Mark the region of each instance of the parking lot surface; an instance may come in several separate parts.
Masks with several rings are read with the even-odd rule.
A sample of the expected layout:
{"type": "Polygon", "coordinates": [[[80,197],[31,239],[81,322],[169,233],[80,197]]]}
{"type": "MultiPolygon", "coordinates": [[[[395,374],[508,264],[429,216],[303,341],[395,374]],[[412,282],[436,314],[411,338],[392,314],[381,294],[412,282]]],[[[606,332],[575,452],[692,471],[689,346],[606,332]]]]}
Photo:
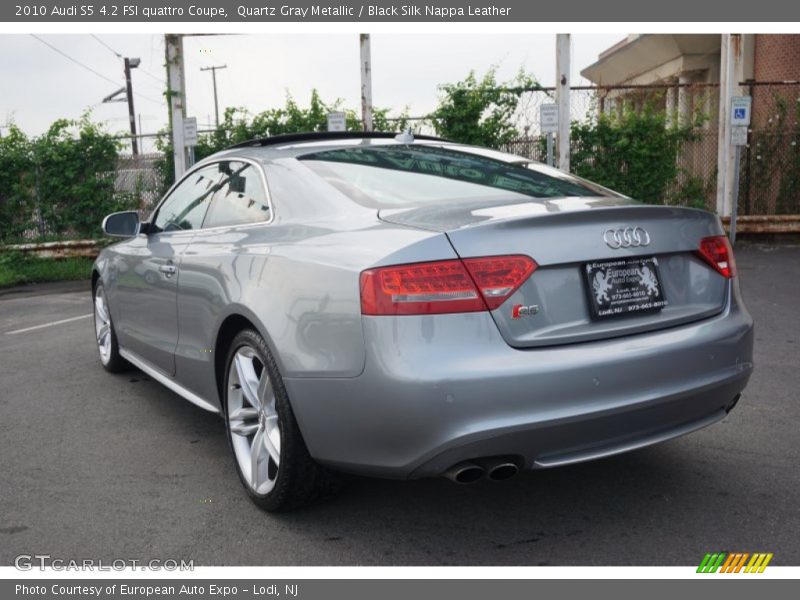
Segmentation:
{"type": "Polygon", "coordinates": [[[403,482],[355,478],[330,502],[280,516],[262,513],[248,500],[237,479],[221,419],[186,402],[139,371],[110,376],[99,365],[93,337],[90,297],[86,291],[52,290],[45,295],[5,294],[0,300],[0,564],[10,565],[18,554],[45,554],[66,559],[192,559],[199,565],[695,565],[707,551],[774,552],[774,565],[800,565],[800,316],[800,247],[738,247],[736,251],[745,300],[756,322],[756,371],[738,407],[721,423],[691,435],[630,454],[561,469],[524,473],[507,482],[458,486],[444,479],[403,482]]]}

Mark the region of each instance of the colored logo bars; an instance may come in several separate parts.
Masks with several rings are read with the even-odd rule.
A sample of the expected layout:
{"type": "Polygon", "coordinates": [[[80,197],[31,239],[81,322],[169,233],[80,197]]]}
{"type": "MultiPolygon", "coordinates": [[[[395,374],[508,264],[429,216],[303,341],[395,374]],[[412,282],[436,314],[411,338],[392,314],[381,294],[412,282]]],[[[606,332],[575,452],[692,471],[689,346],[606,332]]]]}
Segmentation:
{"type": "Polygon", "coordinates": [[[706,553],[697,570],[698,573],[737,573],[741,572],[746,573],[763,573],[769,563],[773,557],[773,553],[729,553],[722,552],[718,553],[706,553]]]}

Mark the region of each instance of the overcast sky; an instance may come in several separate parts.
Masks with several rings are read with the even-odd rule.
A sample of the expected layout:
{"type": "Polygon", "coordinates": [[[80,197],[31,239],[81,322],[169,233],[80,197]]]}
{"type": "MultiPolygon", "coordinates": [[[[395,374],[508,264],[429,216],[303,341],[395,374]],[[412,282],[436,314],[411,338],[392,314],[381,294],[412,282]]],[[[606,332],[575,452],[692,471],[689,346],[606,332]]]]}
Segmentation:
{"type": "MultiPolygon", "coordinates": [[[[111,131],[127,130],[127,109],[125,103],[100,104],[102,99],[124,84],[123,67],[115,52],[142,60],[141,68],[133,71],[136,114],[141,115],[144,132],[154,132],[165,126],[167,115],[163,99],[164,61],[163,35],[98,35],[99,40],[89,35],[39,35],[41,39],[99,74],[89,72],[29,35],[4,35],[0,35],[0,127],[11,120],[31,135],[42,133],[55,118],[77,118],[89,107],[95,120],[104,122],[111,131]]],[[[353,34],[309,35],[266,35],[186,37],[185,52],[188,115],[197,117],[201,128],[214,121],[211,75],[198,69],[211,65],[226,64],[228,69],[217,72],[220,107],[242,106],[254,112],[283,105],[287,91],[302,105],[307,104],[311,88],[317,88],[325,100],[343,98],[347,107],[358,108],[360,91],[358,36],[353,34]]],[[[407,105],[412,116],[424,115],[436,106],[438,84],[461,80],[471,69],[481,74],[492,65],[499,65],[499,80],[511,79],[521,66],[548,86],[555,82],[555,35],[377,34],[372,36],[373,82],[374,105],[400,112],[407,105]]],[[[599,53],[624,37],[619,34],[573,35],[573,86],[584,82],[578,72],[596,60],[599,53]]]]}

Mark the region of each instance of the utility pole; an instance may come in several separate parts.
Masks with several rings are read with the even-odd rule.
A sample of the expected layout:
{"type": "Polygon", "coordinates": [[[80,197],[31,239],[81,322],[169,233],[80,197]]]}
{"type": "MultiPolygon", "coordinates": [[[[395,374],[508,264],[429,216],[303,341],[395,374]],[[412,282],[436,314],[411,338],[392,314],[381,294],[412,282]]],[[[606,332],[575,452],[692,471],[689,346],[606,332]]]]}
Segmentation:
{"type": "Polygon", "coordinates": [[[212,66],[204,68],[200,68],[201,71],[211,71],[212,75],[213,89],[214,98],[215,118],[215,124],[218,129],[219,127],[219,115],[218,100],[217,87],[216,72],[217,70],[226,69],[228,65],[222,65],[218,66],[212,66]]]}
{"type": "Polygon", "coordinates": [[[731,216],[733,209],[733,203],[735,184],[735,165],[737,158],[735,149],[731,145],[731,125],[730,121],[731,103],[733,97],[742,93],[739,84],[744,78],[743,63],[743,34],[721,34],[720,94],[718,138],[717,189],[716,209],[719,216],[731,216]]]}
{"type": "Polygon", "coordinates": [[[556,99],[558,114],[557,149],[558,153],[558,168],[565,171],[569,172],[570,168],[570,44],[570,34],[557,34],[556,39],[556,99]]]}
{"type": "Polygon", "coordinates": [[[126,57],[124,60],[124,68],[126,84],[126,89],[129,118],[129,122],[131,134],[132,156],[138,156],[138,147],[136,121],[134,107],[134,103],[132,87],[131,70],[140,66],[140,58],[130,58],[126,57]]]}
{"type": "Polygon", "coordinates": [[[361,87],[362,119],[364,131],[373,131],[373,126],[372,86],[371,76],[372,72],[371,63],[371,57],[370,34],[360,34],[360,53],[361,87]]]}
{"type": "Polygon", "coordinates": [[[183,134],[184,128],[183,124],[185,107],[184,67],[183,58],[183,36],[179,34],[165,34],[165,46],[167,77],[167,96],[169,108],[169,121],[173,151],[175,179],[181,178],[187,169],[186,151],[183,134]]]}

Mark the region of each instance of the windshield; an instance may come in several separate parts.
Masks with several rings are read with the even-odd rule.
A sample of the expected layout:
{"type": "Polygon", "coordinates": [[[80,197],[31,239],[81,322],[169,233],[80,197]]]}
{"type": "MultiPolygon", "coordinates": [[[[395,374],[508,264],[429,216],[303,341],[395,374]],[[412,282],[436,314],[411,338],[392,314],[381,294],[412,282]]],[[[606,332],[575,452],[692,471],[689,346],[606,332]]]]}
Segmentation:
{"type": "Polygon", "coordinates": [[[486,156],[445,148],[421,145],[393,146],[351,147],[317,152],[297,157],[307,166],[333,186],[358,203],[377,208],[408,206],[457,200],[494,200],[523,201],[531,198],[542,199],[567,197],[608,196],[610,192],[563,173],[546,174],[530,168],[527,163],[510,163],[486,156]]]}

